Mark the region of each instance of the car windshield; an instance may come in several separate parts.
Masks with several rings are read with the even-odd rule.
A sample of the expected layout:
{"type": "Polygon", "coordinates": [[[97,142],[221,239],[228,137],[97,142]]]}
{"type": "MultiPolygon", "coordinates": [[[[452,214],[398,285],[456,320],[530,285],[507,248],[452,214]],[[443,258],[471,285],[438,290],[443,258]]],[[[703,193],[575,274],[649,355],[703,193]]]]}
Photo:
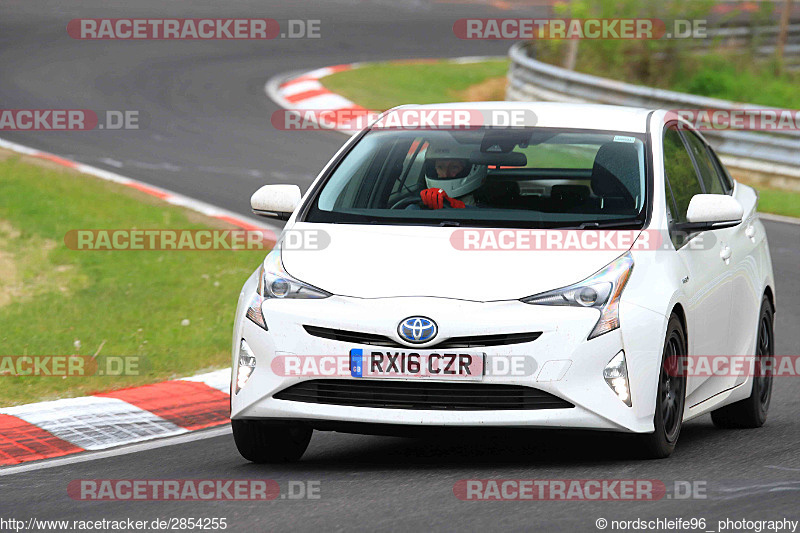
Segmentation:
{"type": "Polygon", "coordinates": [[[485,128],[466,130],[371,130],[349,152],[315,194],[305,217],[308,222],[495,226],[544,228],[641,227],[645,215],[646,137],[639,133],[547,128],[485,128]]]}

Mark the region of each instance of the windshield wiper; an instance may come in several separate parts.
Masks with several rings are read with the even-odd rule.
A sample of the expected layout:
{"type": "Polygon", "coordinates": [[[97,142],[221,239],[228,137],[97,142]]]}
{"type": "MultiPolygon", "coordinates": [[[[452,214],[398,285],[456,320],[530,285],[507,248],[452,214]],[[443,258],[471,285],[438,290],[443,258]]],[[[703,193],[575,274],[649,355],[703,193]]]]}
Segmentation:
{"type": "Polygon", "coordinates": [[[630,220],[602,221],[582,222],[576,229],[597,228],[604,228],[619,227],[632,226],[641,224],[641,220],[634,219],[630,220]]]}
{"type": "MultiPolygon", "coordinates": [[[[436,219],[426,219],[422,220],[418,219],[373,219],[366,222],[372,225],[404,225],[427,226],[452,227],[460,227],[462,223],[452,220],[445,220],[437,223],[436,219]]],[[[353,223],[360,223],[358,222],[350,222],[353,223]]]]}

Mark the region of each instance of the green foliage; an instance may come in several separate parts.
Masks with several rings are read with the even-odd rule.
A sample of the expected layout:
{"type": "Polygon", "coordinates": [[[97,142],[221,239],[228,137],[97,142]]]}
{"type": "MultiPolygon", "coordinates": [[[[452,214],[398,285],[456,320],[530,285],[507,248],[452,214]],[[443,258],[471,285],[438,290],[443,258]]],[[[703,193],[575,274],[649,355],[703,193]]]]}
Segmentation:
{"type": "Polygon", "coordinates": [[[321,80],[325,87],[369,109],[383,110],[402,104],[423,104],[447,102],[457,99],[459,92],[490,78],[505,76],[509,64],[508,60],[502,59],[483,62],[462,64],[444,60],[440,61],[413,63],[379,63],[356,69],[340,72],[326,77],[321,80]]]}
{"type": "Polygon", "coordinates": [[[70,229],[206,229],[215,222],[178,207],[170,206],[122,186],[75,173],[35,166],[13,158],[0,161],[0,255],[6,262],[0,262],[0,292],[8,297],[0,306],[0,355],[62,355],[143,356],[145,372],[141,375],[120,377],[58,377],[0,376],[0,406],[85,394],[184,376],[229,365],[233,316],[240,288],[265,255],[265,251],[77,251],[66,248],[63,237],[70,229]]]}
{"type": "MultiPolygon", "coordinates": [[[[647,83],[660,76],[662,64],[679,62],[688,48],[688,39],[586,39],[579,42],[577,69],[604,76],[631,78],[638,82],[647,83]]],[[[656,36],[661,28],[669,34],[673,31],[675,21],[705,19],[712,5],[710,0],[687,2],[676,0],[643,3],[639,0],[575,0],[567,4],[558,4],[557,16],[568,18],[591,19],[655,19],[656,36]]],[[[535,45],[539,59],[561,65],[566,51],[566,41],[536,41],[535,45]]]]}
{"type": "MultiPolygon", "coordinates": [[[[386,63],[340,73],[325,78],[321,81],[329,88],[363,106],[375,109],[383,109],[403,103],[429,103],[455,100],[465,87],[503,74],[507,68],[507,61],[494,61],[462,65],[445,62],[421,64],[386,63]]],[[[800,108],[800,91],[792,91],[792,85],[779,80],[764,81],[763,77],[742,74],[738,63],[727,57],[711,56],[699,59],[688,56],[685,61],[669,66],[677,81],[668,88],[742,101],[768,100],[763,104],[795,108],[800,108]],[[706,71],[722,73],[719,77],[706,75],[706,71]]],[[[759,211],[800,217],[800,193],[758,187],[760,195],[759,211]]],[[[545,166],[566,164],[564,158],[554,151],[535,155],[529,153],[529,160],[545,166]]],[[[554,63],[560,64],[559,48],[554,41],[542,41],[537,44],[537,51],[551,54],[554,63]]],[[[593,73],[600,75],[610,75],[597,67],[593,73]]],[[[684,176],[675,176],[677,180],[688,179],[684,176]]],[[[623,76],[618,76],[627,81],[635,81],[623,76]]],[[[588,71],[587,64],[580,67],[588,71]]],[[[566,163],[571,166],[580,163],[566,163]]],[[[689,200],[683,199],[685,205],[689,200]]]]}

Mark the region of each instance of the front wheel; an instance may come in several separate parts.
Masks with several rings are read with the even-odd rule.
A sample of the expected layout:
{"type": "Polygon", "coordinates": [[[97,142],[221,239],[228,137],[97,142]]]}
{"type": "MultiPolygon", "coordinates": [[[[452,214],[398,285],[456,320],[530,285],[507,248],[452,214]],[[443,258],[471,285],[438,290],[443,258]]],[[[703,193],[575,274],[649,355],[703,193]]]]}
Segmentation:
{"type": "Polygon", "coordinates": [[[714,425],[721,428],[755,428],[760,427],[765,423],[771,398],[773,377],[772,372],[774,361],[774,310],[766,294],[762,300],[759,318],[756,349],[756,362],[751,395],[745,399],[713,411],[711,415],[714,425]]]}
{"type": "Polygon", "coordinates": [[[655,432],[639,435],[640,450],[647,458],[656,459],[666,458],[673,452],[681,430],[684,412],[686,385],[686,379],[683,370],[687,349],[686,338],[682,324],[676,315],[671,315],[668,325],[666,338],[661,361],[654,419],[655,432]]]}
{"type": "Polygon", "coordinates": [[[300,459],[308,446],[313,432],[312,428],[296,425],[272,423],[258,420],[231,420],[234,439],[239,452],[245,459],[257,463],[271,463],[294,462],[300,459]]]}

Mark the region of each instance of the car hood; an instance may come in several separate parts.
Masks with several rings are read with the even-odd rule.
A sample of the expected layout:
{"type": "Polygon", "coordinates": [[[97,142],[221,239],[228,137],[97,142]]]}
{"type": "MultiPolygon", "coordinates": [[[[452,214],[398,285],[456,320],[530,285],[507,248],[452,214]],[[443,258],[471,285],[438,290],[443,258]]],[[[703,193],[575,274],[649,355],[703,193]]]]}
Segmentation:
{"type": "Polygon", "coordinates": [[[454,245],[454,232],[464,231],[460,228],[419,226],[394,226],[296,223],[291,232],[317,234],[321,249],[308,249],[298,246],[282,245],[283,268],[293,277],[337,295],[366,298],[409,296],[423,296],[485,301],[517,299],[576,283],[588,277],[624,253],[623,249],[601,250],[463,250],[454,245]]]}

